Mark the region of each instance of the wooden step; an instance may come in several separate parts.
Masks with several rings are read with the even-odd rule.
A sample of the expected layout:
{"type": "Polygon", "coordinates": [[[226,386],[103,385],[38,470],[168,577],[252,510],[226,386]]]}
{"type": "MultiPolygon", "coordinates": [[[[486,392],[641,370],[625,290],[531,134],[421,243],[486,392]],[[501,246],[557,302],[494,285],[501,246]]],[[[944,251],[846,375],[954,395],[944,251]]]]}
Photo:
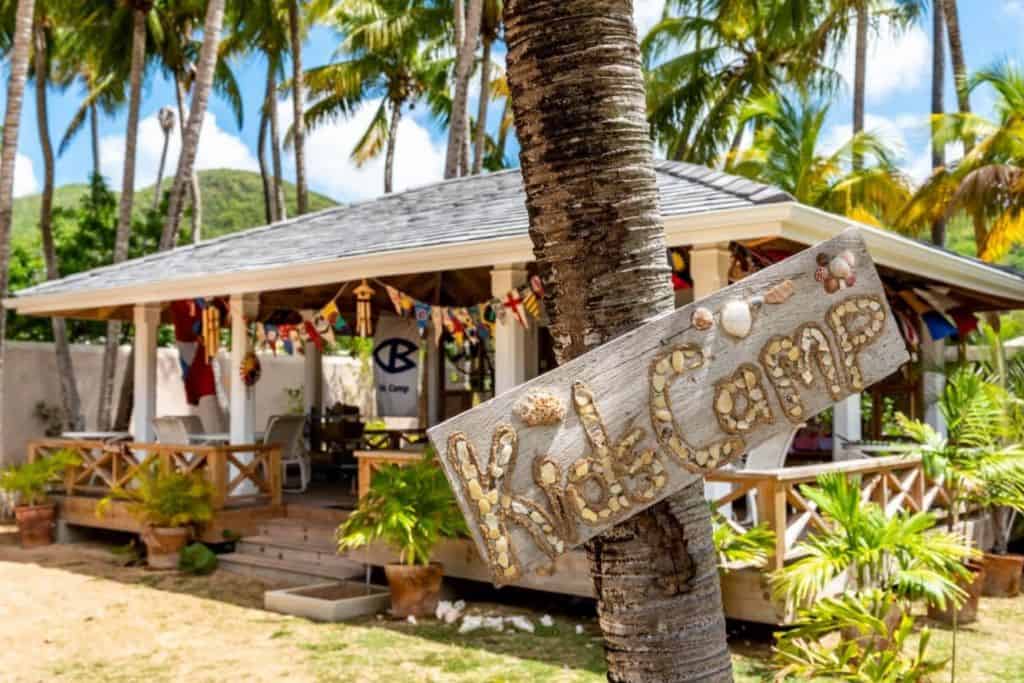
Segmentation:
{"type": "Polygon", "coordinates": [[[338,562],[329,564],[316,564],[291,560],[282,560],[264,556],[236,552],[218,556],[219,568],[232,573],[258,578],[281,586],[295,586],[313,583],[327,579],[362,579],[365,575],[365,567],[357,563],[337,558],[338,562]]]}
{"type": "Polygon", "coordinates": [[[294,541],[272,536],[252,536],[241,539],[236,545],[236,552],[238,553],[281,560],[289,560],[326,566],[352,564],[349,560],[339,557],[336,546],[319,543],[294,541]]]}
{"type": "Polygon", "coordinates": [[[336,526],[345,521],[351,513],[351,509],[345,509],[331,508],[289,503],[286,507],[286,517],[289,519],[295,519],[304,520],[315,523],[332,524],[336,526]]]}
{"type": "Polygon", "coordinates": [[[301,519],[285,518],[275,518],[259,523],[256,534],[263,537],[271,537],[282,541],[304,543],[310,543],[322,546],[334,546],[337,524],[327,523],[301,519]]]}

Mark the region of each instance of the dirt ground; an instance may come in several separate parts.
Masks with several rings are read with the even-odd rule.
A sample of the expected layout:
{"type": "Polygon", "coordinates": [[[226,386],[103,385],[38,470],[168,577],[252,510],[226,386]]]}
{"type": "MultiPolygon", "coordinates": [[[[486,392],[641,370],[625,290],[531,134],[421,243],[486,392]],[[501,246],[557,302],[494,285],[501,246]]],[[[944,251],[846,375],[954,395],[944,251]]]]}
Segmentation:
{"type": "MultiPolygon", "coordinates": [[[[266,583],[220,571],[204,578],[124,566],[108,544],[57,545],[26,552],[16,546],[12,528],[0,528],[0,682],[84,681],[95,682],[247,681],[336,682],[411,681],[496,682],[515,681],[594,682],[605,680],[601,639],[588,605],[559,610],[545,602],[528,605],[517,598],[504,605],[471,601],[471,612],[483,614],[525,614],[537,625],[535,633],[479,631],[460,635],[456,627],[428,620],[415,625],[378,618],[343,624],[320,624],[261,610],[266,583]],[[539,616],[549,609],[556,619],[553,627],[540,626],[539,616]]],[[[1024,681],[1024,597],[1011,600],[982,600],[981,621],[959,632],[958,681],[1024,681]]],[[[730,640],[737,682],[770,681],[770,628],[730,623],[730,640]]],[[[933,655],[943,657],[952,653],[952,632],[933,625],[933,655]]]]}

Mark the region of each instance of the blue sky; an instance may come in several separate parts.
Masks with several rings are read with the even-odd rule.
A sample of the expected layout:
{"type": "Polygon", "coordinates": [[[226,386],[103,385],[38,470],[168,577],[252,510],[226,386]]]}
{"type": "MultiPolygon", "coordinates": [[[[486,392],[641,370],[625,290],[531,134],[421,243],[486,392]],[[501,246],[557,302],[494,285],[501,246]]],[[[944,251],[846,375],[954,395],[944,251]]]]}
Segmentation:
{"type": "MultiPolygon", "coordinates": [[[[870,55],[867,92],[867,125],[904,149],[903,166],[917,178],[927,172],[929,160],[926,123],[930,105],[930,18],[900,35],[884,35],[875,40],[870,55]]],[[[381,160],[356,169],[348,155],[370,118],[371,106],[367,106],[350,121],[339,121],[311,133],[307,152],[310,187],[342,201],[376,196],[383,190],[381,160]]],[[[228,107],[214,96],[205,125],[198,164],[202,168],[226,167],[257,170],[255,145],[258,125],[258,108],[265,78],[264,63],[255,57],[234,65],[245,97],[245,126],[239,130],[228,107]]],[[[1008,58],[1024,61],[1019,38],[1024,29],[1024,0],[971,0],[960,2],[962,29],[968,66],[974,69],[1008,58]]],[[[396,189],[422,184],[441,179],[444,154],[444,135],[421,106],[407,112],[399,131],[396,166],[396,189]]],[[[173,91],[169,83],[154,74],[148,79],[141,114],[137,188],[153,183],[163,140],[155,116],[160,107],[173,104],[173,91]]],[[[33,93],[30,84],[22,119],[15,193],[21,195],[38,191],[43,176],[33,93]]],[[[115,187],[120,188],[125,118],[124,113],[104,119],[100,125],[102,170],[115,187]]],[[[91,168],[91,155],[85,130],[57,163],[57,185],[85,180],[91,168]]],[[[83,95],[78,88],[63,93],[52,91],[49,98],[51,135],[58,141],[83,95]]],[[[339,39],[328,29],[315,29],[305,47],[304,60],[309,67],[329,62],[339,39]]],[[[850,97],[845,91],[834,101],[828,139],[837,144],[849,133],[850,97]]],[[[637,21],[642,30],[654,23],[662,11],[663,0],[636,0],[637,21]]],[[[976,111],[987,114],[993,101],[989,93],[978,91],[971,100],[976,111]]],[[[951,77],[947,92],[947,111],[955,107],[951,77]]],[[[177,154],[177,132],[171,146],[171,170],[177,154]]],[[[285,176],[294,177],[294,169],[287,154],[285,176]]],[[[290,102],[283,102],[285,124],[290,122],[290,102]]],[[[850,59],[844,59],[844,76],[851,73],[850,59]]],[[[496,104],[491,110],[492,121],[501,115],[496,104]]]]}

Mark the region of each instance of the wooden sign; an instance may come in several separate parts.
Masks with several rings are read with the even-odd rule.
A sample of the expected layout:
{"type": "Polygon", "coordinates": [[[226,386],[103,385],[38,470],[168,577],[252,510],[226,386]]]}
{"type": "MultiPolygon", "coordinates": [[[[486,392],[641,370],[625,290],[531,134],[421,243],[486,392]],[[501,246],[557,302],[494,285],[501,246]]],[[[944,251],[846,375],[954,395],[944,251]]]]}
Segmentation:
{"type": "Polygon", "coordinates": [[[877,274],[858,230],[852,229],[693,304],[677,310],[429,430],[432,440],[476,543],[498,583],[512,583],[527,572],[550,565],[557,556],[680,489],[704,473],[715,470],[758,445],[798,425],[835,402],[886,377],[909,359],[877,274]]]}

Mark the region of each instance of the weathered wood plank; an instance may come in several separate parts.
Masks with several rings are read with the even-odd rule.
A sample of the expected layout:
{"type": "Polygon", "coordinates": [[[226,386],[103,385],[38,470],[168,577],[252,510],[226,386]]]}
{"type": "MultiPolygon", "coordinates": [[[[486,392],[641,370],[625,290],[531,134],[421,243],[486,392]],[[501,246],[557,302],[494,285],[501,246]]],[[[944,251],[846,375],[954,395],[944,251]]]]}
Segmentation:
{"type": "Polygon", "coordinates": [[[891,374],[909,358],[859,231],[850,230],[709,297],[660,318],[429,431],[475,541],[498,583],[508,583],[537,568],[550,565],[559,555],[661,499],[840,400],[891,374]]]}

